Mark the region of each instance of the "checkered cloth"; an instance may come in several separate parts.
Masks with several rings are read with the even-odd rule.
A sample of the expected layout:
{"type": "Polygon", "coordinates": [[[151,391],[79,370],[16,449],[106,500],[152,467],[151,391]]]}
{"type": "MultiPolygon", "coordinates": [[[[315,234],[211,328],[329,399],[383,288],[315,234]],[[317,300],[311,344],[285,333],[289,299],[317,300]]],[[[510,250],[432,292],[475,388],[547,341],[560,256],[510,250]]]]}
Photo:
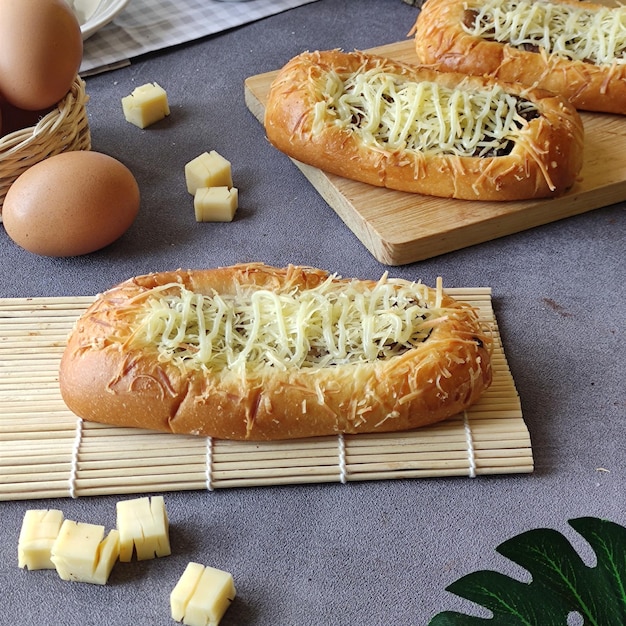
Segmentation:
{"type": "Polygon", "coordinates": [[[84,75],[106,70],[126,63],[133,57],[210,35],[302,5],[308,4],[317,0],[250,0],[243,2],[208,0],[130,0],[128,6],[110,23],[85,41],[83,57],[80,73],[84,75]]]}

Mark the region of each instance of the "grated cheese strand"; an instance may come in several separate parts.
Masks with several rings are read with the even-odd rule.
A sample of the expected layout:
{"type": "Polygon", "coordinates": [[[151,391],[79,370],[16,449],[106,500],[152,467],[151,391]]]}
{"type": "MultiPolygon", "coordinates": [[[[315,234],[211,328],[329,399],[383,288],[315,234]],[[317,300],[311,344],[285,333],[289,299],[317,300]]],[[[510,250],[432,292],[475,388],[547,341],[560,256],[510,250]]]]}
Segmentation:
{"type": "Polygon", "coordinates": [[[474,156],[495,156],[508,153],[529,117],[537,116],[537,109],[531,102],[507,93],[499,86],[484,90],[451,89],[430,81],[413,82],[400,75],[390,73],[378,66],[344,75],[331,71],[326,74],[320,87],[322,100],[315,105],[312,133],[319,133],[326,124],[334,125],[357,135],[363,144],[371,149],[386,152],[399,150],[441,155],[474,156]]]}
{"type": "Polygon", "coordinates": [[[468,3],[465,8],[476,13],[472,24],[465,21],[464,28],[469,34],[489,40],[507,43],[515,47],[541,48],[548,54],[600,65],[626,64],[626,7],[601,7],[595,10],[568,4],[559,4],[538,0],[486,0],[480,4],[468,3]]]}
{"type": "Polygon", "coordinates": [[[202,369],[217,371],[228,369],[244,375],[253,374],[268,366],[284,369],[297,368],[318,368],[357,362],[368,362],[404,353],[427,339],[433,327],[445,321],[455,311],[441,307],[442,292],[440,280],[433,300],[429,289],[420,283],[389,279],[385,275],[379,282],[364,288],[360,281],[336,282],[332,276],[315,288],[278,292],[251,286],[234,294],[198,294],[177,283],[168,284],[147,292],[133,305],[135,318],[130,322],[129,336],[112,338],[130,347],[157,346],[160,362],[174,362],[182,371],[202,369]]]}

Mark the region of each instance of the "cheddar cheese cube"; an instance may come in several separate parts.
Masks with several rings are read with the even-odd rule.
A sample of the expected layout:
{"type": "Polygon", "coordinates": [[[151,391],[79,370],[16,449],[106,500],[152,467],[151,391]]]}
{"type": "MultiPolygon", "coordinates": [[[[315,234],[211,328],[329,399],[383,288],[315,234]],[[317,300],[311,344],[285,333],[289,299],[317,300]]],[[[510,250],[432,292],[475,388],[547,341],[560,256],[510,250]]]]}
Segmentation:
{"type": "Polygon", "coordinates": [[[53,509],[47,510],[27,510],[24,516],[18,541],[18,564],[20,568],[26,568],[30,570],[49,569],[55,569],[55,565],[51,560],[51,553],[52,547],[59,534],[64,518],[62,511],[53,509]]]}
{"type": "Polygon", "coordinates": [[[117,529],[120,535],[120,562],[130,562],[135,550],[138,560],[144,560],[171,555],[169,536],[169,523],[163,496],[155,496],[151,498],[145,497],[120,501],[116,503],[117,521],[117,529]]]}
{"type": "Polygon", "coordinates": [[[114,565],[117,561],[119,556],[119,534],[117,530],[111,530],[105,538],[105,526],[65,520],[51,550],[51,560],[54,564],[60,578],[64,580],[104,585],[107,581],[114,565]]]}
{"type": "Polygon", "coordinates": [[[122,106],[125,119],[129,122],[143,129],[163,119],[170,114],[170,110],[166,91],[155,82],[146,84],[135,88],[131,94],[122,99],[122,106]]]}
{"type": "Polygon", "coordinates": [[[201,222],[229,222],[233,220],[236,211],[238,207],[238,189],[234,187],[230,188],[223,186],[218,187],[202,187],[197,189],[194,198],[194,208],[196,221],[201,222]]]}
{"type": "Polygon", "coordinates": [[[204,187],[218,187],[225,186],[229,189],[233,187],[231,163],[221,155],[214,150],[209,152],[205,152],[186,164],[184,170],[187,189],[191,195],[195,195],[197,189],[204,187]]]}
{"type": "Polygon", "coordinates": [[[212,567],[204,566],[198,563],[190,562],[183,573],[170,595],[171,617],[187,626],[217,626],[236,595],[232,574],[212,567]]]}

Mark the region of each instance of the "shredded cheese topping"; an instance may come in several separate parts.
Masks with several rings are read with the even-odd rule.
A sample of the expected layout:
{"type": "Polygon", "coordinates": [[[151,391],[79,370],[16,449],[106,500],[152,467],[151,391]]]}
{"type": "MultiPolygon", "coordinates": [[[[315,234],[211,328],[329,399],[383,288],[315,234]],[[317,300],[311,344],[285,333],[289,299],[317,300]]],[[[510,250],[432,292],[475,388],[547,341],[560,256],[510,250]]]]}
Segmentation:
{"type": "Polygon", "coordinates": [[[369,362],[403,353],[426,340],[433,327],[445,319],[450,310],[433,306],[441,302],[441,293],[429,305],[428,288],[420,283],[389,279],[385,276],[372,287],[364,288],[360,281],[336,282],[332,276],[315,288],[280,292],[249,286],[233,295],[195,293],[176,283],[164,285],[142,295],[136,307],[137,315],[131,326],[131,336],[116,339],[133,348],[156,344],[161,362],[173,362],[184,371],[202,369],[217,371],[229,369],[246,376],[268,366],[282,369],[297,368],[319,368],[358,362],[369,362]]]}
{"type": "Polygon", "coordinates": [[[333,124],[358,135],[361,142],[371,149],[383,151],[407,151],[443,155],[474,156],[495,156],[509,153],[513,143],[528,119],[537,116],[537,109],[532,103],[507,93],[499,86],[481,91],[448,88],[430,81],[414,82],[402,76],[386,72],[383,68],[375,67],[344,75],[331,71],[325,74],[325,83],[320,86],[321,100],[315,104],[312,133],[320,132],[324,125],[333,124]]]}
{"type": "Polygon", "coordinates": [[[603,7],[593,10],[568,4],[559,4],[536,0],[487,0],[476,5],[466,5],[466,9],[475,12],[475,18],[472,22],[465,20],[464,28],[468,33],[485,39],[508,43],[515,47],[543,49],[549,55],[556,55],[600,65],[626,64],[626,6],[612,8],[603,7]]]}

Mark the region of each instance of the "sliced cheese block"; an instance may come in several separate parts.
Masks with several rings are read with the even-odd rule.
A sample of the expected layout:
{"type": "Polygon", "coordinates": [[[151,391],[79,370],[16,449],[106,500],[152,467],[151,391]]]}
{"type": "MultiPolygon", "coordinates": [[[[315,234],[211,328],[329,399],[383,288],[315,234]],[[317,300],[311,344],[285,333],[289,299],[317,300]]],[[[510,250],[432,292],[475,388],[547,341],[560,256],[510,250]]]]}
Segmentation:
{"type": "Polygon", "coordinates": [[[217,187],[201,187],[196,190],[194,197],[194,208],[196,221],[201,222],[229,222],[233,220],[236,211],[238,207],[238,189],[234,187],[229,189],[226,185],[217,187]]]}
{"type": "Polygon", "coordinates": [[[216,187],[225,186],[229,189],[233,187],[231,163],[214,150],[209,152],[205,152],[186,164],[184,170],[187,189],[191,195],[195,195],[197,189],[203,187],[216,187]]]}
{"type": "Polygon", "coordinates": [[[188,626],[217,626],[237,594],[232,575],[224,571],[196,563],[190,562],[170,595],[171,614],[173,619],[188,626]]]}
{"type": "Polygon", "coordinates": [[[64,580],[105,585],[113,567],[119,556],[119,534],[117,530],[111,530],[105,539],[105,530],[104,526],[65,520],[51,550],[51,560],[54,564],[60,577],[64,580]]]}
{"type": "Polygon", "coordinates": [[[120,535],[120,561],[129,563],[135,550],[138,560],[146,560],[171,555],[169,536],[169,523],[163,496],[155,496],[151,498],[145,497],[120,501],[116,503],[117,519],[117,529],[120,535]]]}
{"type": "Polygon", "coordinates": [[[122,99],[122,106],[125,119],[129,122],[143,129],[165,118],[170,112],[166,91],[156,83],[149,83],[134,89],[132,93],[122,99]]]}
{"type": "Polygon", "coordinates": [[[84,581],[103,585],[107,582],[111,572],[115,564],[119,558],[119,532],[113,528],[101,543],[99,549],[98,561],[91,580],[84,581]]]}
{"type": "Polygon", "coordinates": [[[49,569],[55,569],[55,565],[51,560],[51,550],[61,528],[64,518],[62,511],[52,509],[48,510],[27,510],[24,516],[18,542],[18,564],[20,568],[26,568],[30,570],[49,569]]]}

